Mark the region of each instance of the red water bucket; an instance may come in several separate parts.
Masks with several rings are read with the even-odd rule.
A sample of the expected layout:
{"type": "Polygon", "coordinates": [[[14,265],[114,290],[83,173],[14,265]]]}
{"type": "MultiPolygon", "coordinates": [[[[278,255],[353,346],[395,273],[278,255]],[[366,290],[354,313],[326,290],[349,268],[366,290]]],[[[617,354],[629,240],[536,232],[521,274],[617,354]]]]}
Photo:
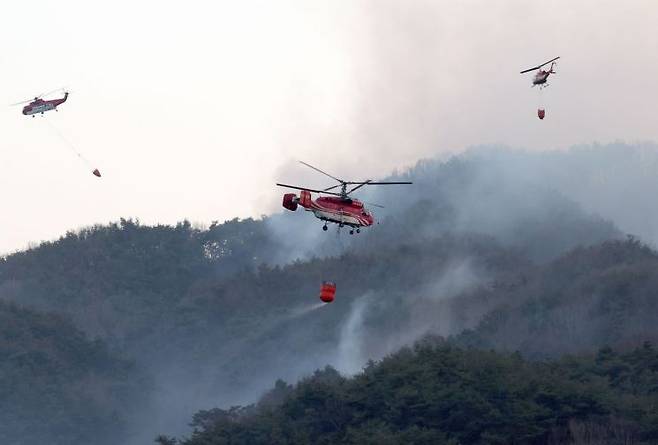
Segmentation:
{"type": "Polygon", "coordinates": [[[320,299],[325,303],[329,303],[333,302],[335,297],[336,287],[335,283],[327,281],[324,281],[321,286],[320,299]]]}
{"type": "Polygon", "coordinates": [[[544,119],[545,115],[545,110],[543,109],[538,109],[537,114],[539,119],[542,120],[544,119]]]}

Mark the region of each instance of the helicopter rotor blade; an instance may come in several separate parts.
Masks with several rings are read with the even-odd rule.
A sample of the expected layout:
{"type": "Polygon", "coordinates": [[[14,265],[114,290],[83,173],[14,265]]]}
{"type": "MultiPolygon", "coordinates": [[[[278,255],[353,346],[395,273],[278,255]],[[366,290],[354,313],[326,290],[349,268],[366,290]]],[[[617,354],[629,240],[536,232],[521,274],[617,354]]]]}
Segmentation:
{"type": "Polygon", "coordinates": [[[375,182],[371,181],[363,181],[359,182],[346,182],[346,184],[353,184],[374,185],[408,185],[413,184],[413,182],[405,181],[379,181],[375,182]]]}
{"type": "Polygon", "coordinates": [[[524,70],[519,73],[522,74],[539,69],[544,66],[561,58],[559,56],[546,62],[542,64],[535,67],[524,70]]]}
{"type": "Polygon", "coordinates": [[[341,183],[341,185],[344,181],[333,176],[311,165],[300,160],[299,162],[304,165],[312,169],[329,177],[341,183]]]}
{"type": "Polygon", "coordinates": [[[356,185],[356,186],[346,193],[349,194],[362,187],[366,185],[406,185],[413,184],[412,182],[404,181],[381,181],[375,182],[371,180],[368,180],[359,182],[351,181],[345,182],[345,184],[356,185]]]}
{"type": "Polygon", "coordinates": [[[62,87],[55,89],[41,94],[35,97],[40,98],[42,98],[41,97],[49,95],[58,91],[60,91],[64,92],[66,90],[62,87]]]}
{"type": "Polygon", "coordinates": [[[328,191],[336,188],[341,186],[341,184],[336,184],[338,185],[331,186],[325,189],[324,190],[324,191],[328,191]]]}
{"type": "Polygon", "coordinates": [[[521,71],[520,74],[523,74],[529,72],[534,71],[540,68],[540,66],[536,66],[536,67],[531,68],[521,71]]]}
{"type": "Polygon", "coordinates": [[[27,100],[15,103],[9,104],[9,106],[15,106],[28,103],[33,101],[35,99],[29,99],[31,100],[27,100]]]}
{"type": "Polygon", "coordinates": [[[72,92],[63,87],[61,87],[56,89],[42,93],[35,97],[27,100],[11,104],[10,105],[10,106],[14,106],[32,102],[35,100],[42,98],[43,96],[47,96],[58,91],[62,91],[64,93],[68,92],[69,94],[72,92]]]}
{"type": "Polygon", "coordinates": [[[294,189],[299,190],[312,192],[326,194],[338,196],[342,196],[340,194],[332,192],[328,192],[323,190],[311,189],[306,187],[302,187],[291,185],[279,183],[276,183],[277,186],[294,189]]]}
{"type": "Polygon", "coordinates": [[[362,187],[371,183],[372,181],[373,180],[368,180],[366,181],[361,183],[355,187],[354,187],[345,193],[348,194],[349,194],[362,187]]]}

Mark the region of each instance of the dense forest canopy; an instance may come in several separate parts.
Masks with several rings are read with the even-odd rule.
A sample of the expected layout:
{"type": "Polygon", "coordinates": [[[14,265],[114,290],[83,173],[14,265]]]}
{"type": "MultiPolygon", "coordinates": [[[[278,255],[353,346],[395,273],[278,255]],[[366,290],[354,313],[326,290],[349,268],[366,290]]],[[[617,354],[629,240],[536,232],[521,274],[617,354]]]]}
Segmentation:
{"type": "MultiPolygon", "coordinates": [[[[370,190],[362,198],[387,205],[376,213],[380,223],[356,237],[333,229],[325,234],[312,215],[287,212],[257,219],[233,220],[203,228],[184,221],[174,226],[146,226],[134,218],[72,231],[56,240],[0,258],[0,299],[10,313],[25,314],[23,332],[40,331],[39,319],[56,320],[62,327],[61,342],[39,344],[59,358],[63,370],[86,364],[78,353],[59,357],[58,346],[70,343],[73,351],[94,347],[103,352],[105,375],[100,379],[93,367],[74,371],[95,377],[62,387],[63,400],[81,400],[73,405],[91,415],[133,402],[114,395],[101,406],[84,395],[87,390],[101,395],[115,384],[134,388],[148,406],[126,420],[121,416],[108,425],[130,445],[152,440],[156,432],[181,436],[196,410],[252,404],[278,377],[292,383],[329,364],[342,375],[357,375],[369,359],[379,360],[427,335],[440,335],[459,347],[516,352],[531,360],[557,359],[566,353],[587,355],[608,344],[621,352],[658,339],[657,253],[650,247],[655,240],[646,221],[658,223],[650,210],[642,214],[654,179],[641,168],[641,160],[658,159],[658,151],[652,145],[581,147],[565,153],[532,153],[499,148],[478,148],[451,159],[424,161],[390,178],[414,180],[411,189],[370,190]],[[319,283],[327,279],[337,282],[337,300],[329,306],[318,305],[319,283]],[[610,192],[626,176],[632,198],[610,192]],[[630,227],[639,238],[624,236],[630,227]]],[[[24,400],[34,400],[29,412],[43,396],[38,367],[20,374],[24,400]]],[[[12,348],[34,349],[32,337],[10,335],[12,348]]],[[[69,437],[86,434],[84,425],[63,426],[69,437]]],[[[28,430],[39,414],[11,421],[28,430]]],[[[19,378],[8,364],[0,381],[19,378]]],[[[380,418],[373,427],[393,428],[380,418]]],[[[50,431],[51,424],[41,423],[42,431],[50,431]]],[[[447,441],[457,436],[442,430],[447,441]]]]}
{"type": "Polygon", "coordinates": [[[58,316],[20,308],[14,305],[0,302],[0,442],[4,444],[34,444],[38,443],[63,444],[78,443],[115,444],[127,440],[131,431],[132,419],[149,406],[143,401],[151,396],[152,385],[149,377],[138,369],[134,361],[112,354],[101,341],[91,341],[68,321],[58,316]]]}
{"type": "Polygon", "coordinates": [[[518,354],[504,354],[488,351],[456,348],[446,343],[428,337],[411,348],[406,347],[376,363],[368,362],[362,373],[347,379],[329,366],[292,386],[280,380],[254,405],[202,411],[195,415],[192,424],[194,431],[190,438],[178,441],[163,435],[157,440],[161,444],[200,445],[315,444],[501,444],[651,444],[658,440],[658,417],[654,409],[658,399],[658,352],[648,343],[623,355],[605,347],[593,355],[543,362],[526,361],[518,354]]]}

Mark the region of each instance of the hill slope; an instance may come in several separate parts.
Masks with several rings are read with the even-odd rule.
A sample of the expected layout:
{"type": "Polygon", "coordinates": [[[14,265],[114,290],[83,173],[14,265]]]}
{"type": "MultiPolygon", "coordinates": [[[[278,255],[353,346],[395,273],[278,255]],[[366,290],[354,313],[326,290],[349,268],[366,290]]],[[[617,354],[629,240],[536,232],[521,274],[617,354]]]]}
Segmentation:
{"type": "Polygon", "coordinates": [[[64,445],[74,443],[114,444],[127,440],[133,419],[145,409],[144,399],[150,397],[150,383],[148,378],[136,368],[134,363],[111,354],[102,342],[89,340],[69,322],[56,316],[37,313],[0,302],[0,442],[4,444],[31,444],[44,443],[64,445]]]}
{"type": "MultiPolygon", "coordinates": [[[[180,441],[180,445],[251,444],[484,444],[571,444],[602,443],[649,444],[658,440],[658,418],[653,408],[657,402],[658,354],[649,344],[625,354],[617,354],[605,348],[595,356],[565,359],[553,362],[529,362],[516,355],[458,349],[446,344],[425,341],[412,348],[405,348],[377,363],[369,363],[362,373],[346,380],[330,367],[316,373],[291,387],[281,381],[255,405],[199,412],[194,418],[195,431],[190,439],[180,441]]],[[[173,444],[175,440],[161,436],[160,444],[173,444]]]]}
{"type": "Polygon", "coordinates": [[[457,337],[466,344],[479,347],[522,351],[533,356],[543,357],[590,351],[604,345],[627,347],[648,340],[658,342],[658,254],[630,237],[626,242],[612,241],[585,248],[578,248],[527,275],[520,281],[506,289],[482,291],[478,298],[486,301],[494,297],[503,304],[487,314],[474,330],[462,333],[457,337]]]}
{"type": "MultiPolygon", "coordinates": [[[[320,224],[308,214],[283,213],[258,220],[234,220],[200,229],[185,221],[175,226],[146,226],[130,219],[65,234],[61,239],[0,259],[0,300],[66,318],[87,335],[100,338],[111,350],[133,358],[154,380],[152,408],[142,426],[147,438],[156,431],[178,433],[185,431],[187,420],[197,409],[252,402],[279,376],[292,382],[329,363],[343,373],[357,373],[369,358],[379,359],[429,333],[453,338],[460,344],[522,351],[532,357],[555,357],[567,352],[588,352],[610,342],[623,348],[656,337],[655,253],[634,241],[606,243],[623,237],[613,223],[587,211],[575,199],[585,199],[598,190],[596,171],[587,167],[598,154],[590,149],[554,155],[499,150],[471,152],[446,161],[426,161],[391,178],[413,179],[414,189],[364,192],[364,199],[387,205],[377,213],[381,223],[356,236],[320,230],[320,224]],[[328,306],[317,305],[317,289],[324,278],[338,282],[337,301],[328,306]],[[564,172],[574,172],[587,183],[587,193],[573,193],[578,181],[564,172]]],[[[610,166],[609,153],[604,151],[601,165],[610,166]]],[[[626,174],[635,164],[627,163],[619,174],[626,174]]],[[[638,211],[629,203],[626,211],[638,211]]]]}

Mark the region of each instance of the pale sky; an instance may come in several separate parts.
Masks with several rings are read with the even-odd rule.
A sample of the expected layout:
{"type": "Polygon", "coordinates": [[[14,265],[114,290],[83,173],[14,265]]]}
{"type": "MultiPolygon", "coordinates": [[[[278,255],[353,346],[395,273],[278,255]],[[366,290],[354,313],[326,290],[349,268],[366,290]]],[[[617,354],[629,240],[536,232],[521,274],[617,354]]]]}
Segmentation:
{"type": "Polygon", "coordinates": [[[508,0],[416,0],[144,1],[32,0],[3,3],[0,16],[0,103],[10,104],[58,87],[68,87],[73,93],[60,110],[35,119],[21,115],[20,107],[0,106],[0,189],[3,202],[0,218],[0,252],[9,252],[86,225],[137,216],[143,223],[174,223],[185,218],[199,223],[278,212],[282,190],[273,185],[278,181],[325,185],[324,179],[293,163],[300,158],[347,179],[371,178],[414,163],[419,158],[457,152],[471,145],[495,143],[534,149],[563,149],[579,143],[647,140],[658,141],[658,0],[508,0]],[[541,94],[530,87],[531,75],[519,75],[520,70],[561,55],[551,86],[541,94]],[[58,128],[104,175],[98,180],[50,127],[58,128]],[[535,112],[542,100],[548,116],[539,122],[535,112]]]}

